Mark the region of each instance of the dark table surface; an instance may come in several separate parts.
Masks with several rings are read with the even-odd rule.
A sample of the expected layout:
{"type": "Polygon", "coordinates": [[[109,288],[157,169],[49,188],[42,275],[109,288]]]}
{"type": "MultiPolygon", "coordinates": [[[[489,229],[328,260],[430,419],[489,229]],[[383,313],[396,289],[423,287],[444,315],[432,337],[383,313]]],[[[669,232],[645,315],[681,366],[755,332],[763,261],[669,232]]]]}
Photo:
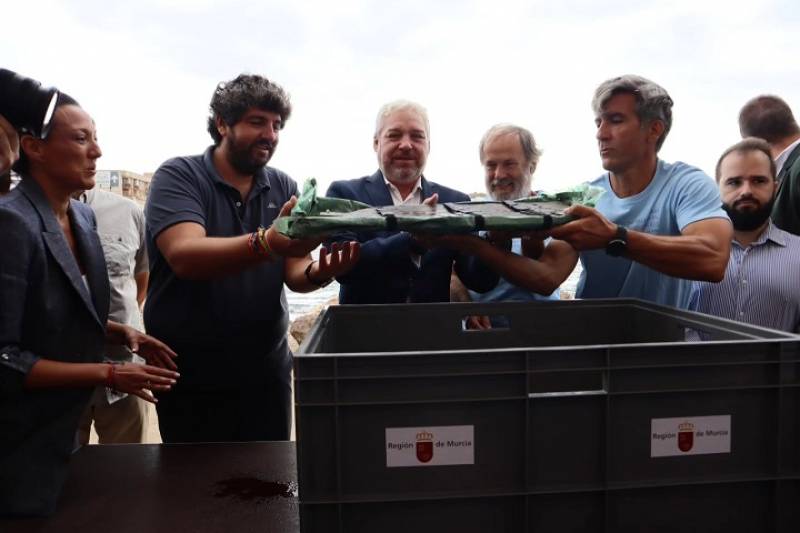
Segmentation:
{"type": "Polygon", "coordinates": [[[130,533],[198,533],[225,532],[294,533],[299,531],[295,449],[294,442],[259,442],[255,443],[227,443],[148,445],[99,445],[84,447],[73,456],[68,479],[61,496],[57,512],[52,517],[20,520],[0,520],[0,532],[7,533],[130,533]]]}

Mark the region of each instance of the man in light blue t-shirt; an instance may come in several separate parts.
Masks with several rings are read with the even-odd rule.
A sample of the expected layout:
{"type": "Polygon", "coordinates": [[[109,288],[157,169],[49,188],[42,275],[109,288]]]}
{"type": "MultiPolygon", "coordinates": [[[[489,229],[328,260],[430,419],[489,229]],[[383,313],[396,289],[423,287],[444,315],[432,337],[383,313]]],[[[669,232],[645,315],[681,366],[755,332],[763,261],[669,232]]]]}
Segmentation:
{"type": "Polygon", "coordinates": [[[702,227],[689,227],[696,224],[713,226],[708,229],[724,232],[729,224],[713,183],[701,170],[681,162],[670,163],[657,159],[655,175],[645,189],[629,196],[618,196],[615,191],[610,172],[589,183],[606,190],[596,205],[597,216],[585,207],[587,218],[577,221],[606,226],[608,234],[620,239],[604,249],[593,249],[581,246],[583,236],[571,236],[572,227],[556,232],[563,239],[579,243],[580,257],[583,269],[576,292],[577,298],[634,297],[680,308],[688,308],[693,286],[687,277],[713,276],[716,260],[722,263],[723,273],[727,260],[728,249],[720,250],[720,258],[713,257],[716,247],[712,237],[704,238],[702,227]],[[633,260],[632,241],[640,239],[639,262],[633,260]],[[684,236],[690,236],[694,242],[682,242],[684,236]],[[657,242],[666,237],[672,242],[657,242]],[[619,246],[622,253],[616,253],[615,246],[619,246]],[[607,228],[611,223],[618,229],[607,228]]]}
{"type": "Polygon", "coordinates": [[[455,245],[465,252],[477,255],[515,284],[544,294],[567,278],[580,254],[583,270],[577,291],[578,298],[634,297],[686,309],[691,299],[691,280],[720,281],[724,275],[729,256],[732,226],[724,211],[714,182],[700,170],[683,163],[666,163],[656,157],[670,129],[672,100],[662,87],[639,76],[627,75],[608,80],[597,88],[592,102],[597,128],[597,139],[603,167],[609,171],[590,183],[606,190],[594,209],[575,205],[568,212],[579,219],[547,232],[553,239],[538,260],[514,255],[471,238],[458,238],[455,245]]]}

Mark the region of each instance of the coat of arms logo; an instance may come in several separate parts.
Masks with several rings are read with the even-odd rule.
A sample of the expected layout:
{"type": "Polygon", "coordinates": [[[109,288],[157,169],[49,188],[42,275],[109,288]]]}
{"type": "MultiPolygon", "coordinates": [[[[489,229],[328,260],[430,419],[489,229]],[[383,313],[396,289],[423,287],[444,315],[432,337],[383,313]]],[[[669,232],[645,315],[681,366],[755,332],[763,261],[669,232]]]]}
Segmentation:
{"type": "Polygon", "coordinates": [[[434,436],[431,432],[423,431],[416,434],[416,455],[418,460],[423,463],[429,462],[433,457],[433,440],[434,436]]]}
{"type": "Polygon", "coordinates": [[[683,452],[687,452],[691,450],[693,446],[694,434],[694,424],[687,422],[679,424],[678,433],[678,448],[683,452]]]}

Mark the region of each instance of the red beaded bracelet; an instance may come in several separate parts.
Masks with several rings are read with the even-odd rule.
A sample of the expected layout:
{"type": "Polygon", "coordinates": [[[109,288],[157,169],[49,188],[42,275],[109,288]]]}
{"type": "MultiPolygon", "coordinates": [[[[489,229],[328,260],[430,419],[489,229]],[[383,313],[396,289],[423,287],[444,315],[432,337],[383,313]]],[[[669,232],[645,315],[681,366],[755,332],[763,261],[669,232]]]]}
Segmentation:
{"type": "Polygon", "coordinates": [[[106,386],[112,390],[116,390],[115,368],[115,364],[108,364],[108,370],[106,380],[106,386]]]}
{"type": "Polygon", "coordinates": [[[270,249],[266,238],[266,234],[268,230],[260,226],[256,231],[251,234],[248,240],[248,246],[251,252],[255,255],[266,257],[268,261],[272,261],[275,257],[274,252],[270,249]]]}

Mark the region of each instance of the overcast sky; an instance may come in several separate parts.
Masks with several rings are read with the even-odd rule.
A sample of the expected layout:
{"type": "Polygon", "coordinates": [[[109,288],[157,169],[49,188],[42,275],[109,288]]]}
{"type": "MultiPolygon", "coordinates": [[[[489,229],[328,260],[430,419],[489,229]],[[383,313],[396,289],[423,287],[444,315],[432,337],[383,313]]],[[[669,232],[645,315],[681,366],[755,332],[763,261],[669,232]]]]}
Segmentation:
{"type": "Polygon", "coordinates": [[[533,187],[553,190],[577,184],[601,174],[590,102],[594,87],[609,77],[625,73],[638,73],[663,85],[675,100],[673,128],[661,152],[663,159],[687,161],[711,173],[719,153],[738,139],[737,114],[744,101],[766,91],[783,97],[800,112],[800,63],[797,59],[797,31],[800,21],[796,0],[743,2],[692,0],[652,1],[605,0],[554,0],[434,2],[430,0],[246,1],[184,0],[116,2],[107,0],[5,0],[2,4],[3,29],[0,33],[1,65],[64,90],[74,96],[95,119],[104,156],[99,168],[151,171],[169,157],[199,153],[211,142],[205,130],[208,103],[216,83],[246,72],[262,74],[281,84],[291,95],[294,109],[271,163],[300,181],[314,175],[325,189],[330,181],[369,175],[378,167],[371,144],[376,110],[387,101],[399,98],[415,99],[429,109],[432,150],[425,174],[430,179],[471,193],[484,188],[476,147],[483,132],[495,122],[513,122],[531,129],[544,151],[533,187]]]}

